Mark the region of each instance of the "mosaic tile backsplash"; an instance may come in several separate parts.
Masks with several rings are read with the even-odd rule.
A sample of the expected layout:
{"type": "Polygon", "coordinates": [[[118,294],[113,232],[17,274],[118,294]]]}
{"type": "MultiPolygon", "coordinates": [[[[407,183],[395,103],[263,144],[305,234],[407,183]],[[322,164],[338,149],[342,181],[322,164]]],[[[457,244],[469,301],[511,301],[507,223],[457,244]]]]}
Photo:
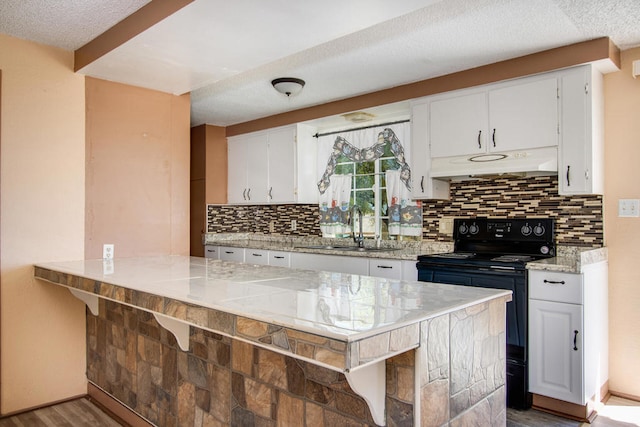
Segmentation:
{"type": "MultiPolygon", "coordinates": [[[[456,217],[461,218],[484,217],[503,218],[548,217],[556,220],[556,238],[559,245],[598,247],[603,246],[603,196],[592,195],[580,196],[562,196],[558,194],[558,184],[556,175],[524,178],[479,179],[451,183],[451,199],[445,201],[423,200],[423,239],[435,241],[452,241],[451,235],[439,233],[439,219],[456,217]]],[[[318,205],[261,205],[231,206],[207,205],[208,232],[217,233],[239,232],[301,236],[320,236],[318,205]],[[296,220],[296,230],[291,230],[291,220],[296,220]]]]}

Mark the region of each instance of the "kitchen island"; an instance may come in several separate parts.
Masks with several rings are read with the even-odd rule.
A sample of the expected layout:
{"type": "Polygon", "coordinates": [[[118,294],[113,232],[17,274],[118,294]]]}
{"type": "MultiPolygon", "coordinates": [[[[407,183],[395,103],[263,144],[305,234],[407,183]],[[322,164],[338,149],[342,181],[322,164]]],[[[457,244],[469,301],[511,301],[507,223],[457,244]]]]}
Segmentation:
{"type": "Polygon", "coordinates": [[[391,280],[373,277],[255,265],[192,257],[168,256],[109,260],[90,260],[37,264],[35,277],[68,288],[91,309],[87,316],[87,375],[90,383],[112,396],[155,425],[426,425],[463,425],[472,419],[484,425],[505,425],[505,304],[512,298],[509,291],[391,280]]]}

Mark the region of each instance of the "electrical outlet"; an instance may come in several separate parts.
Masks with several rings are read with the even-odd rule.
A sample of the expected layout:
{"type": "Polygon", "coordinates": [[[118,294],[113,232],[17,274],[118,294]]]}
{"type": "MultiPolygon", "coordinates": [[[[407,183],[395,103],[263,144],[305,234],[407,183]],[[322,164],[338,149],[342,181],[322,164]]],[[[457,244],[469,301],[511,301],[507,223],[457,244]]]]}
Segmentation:
{"type": "Polygon", "coordinates": [[[269,231],[270,233],[274,233],[275,231],[275,220],[273,220],[269,222],[269,231]]]}
{"type": "Polygon", "coordinates": [[[297,221],[294,219],[292,219],[291,222],[291,231],[296,231],[297,227],[297,221]]]}
{"type": "Polygon", "coordinates": [[[444,217],[439,220],[439,233],[442,234],[449,235],[453,233],[453,218],[451,217],[444,217]]]}
{"type": "Polygon", "coordinates": [[[103,247],[103,259],[108,260],[112,260],[114,257],[114,244],[104,244],[103,247]]]}
{"type": "Polygon", "coordinates": [[[619,199],[618,216],[621,217],[640,217],[640,199],[619,199]]]}

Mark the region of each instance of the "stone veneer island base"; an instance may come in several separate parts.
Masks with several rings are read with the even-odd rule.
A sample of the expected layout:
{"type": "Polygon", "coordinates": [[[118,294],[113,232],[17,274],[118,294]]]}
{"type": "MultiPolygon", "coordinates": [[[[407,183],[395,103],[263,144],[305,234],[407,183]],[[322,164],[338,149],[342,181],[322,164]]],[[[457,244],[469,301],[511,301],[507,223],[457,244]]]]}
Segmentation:
{"type": "MultiPolygon", "coordinates": [[[[181,257],[190,275],[187,281],[176,273],[174,257],[163,281],[154,281],[152,286],[136,282],[145,270],[116,260],[113,273],[99,275],[83,260],[82,267],[63,263],[36,265],[35,276],[83,294],[96,314],[87,311],[87,378],[93,384],[153,424],[161,426],[353,426],[377,425],[400,426],[418,425],[427,426],[506,425],[505,368],[505,304],[511,299],[508,292],[492,290],[465,295],[470,288],[455,287],[456,297],[441,285],[413,282],[401,282],[355,276],[302,271],[181,257]],[[298,290],[297,307],[310,308],[301,295],[321,289],[329,308],[298,316],[317,319],[314,325],[299,318],[286,323],[282,319],[283,309],[269,318],[248,302],[249,294],[209,293],[224,280],[236,289],[243,286],[246,268],[258,269],[262,278],[274,271],[291,287],[294,276],[307,284],[298,290]],[[349,377],[371,366],[382,366],[383,410],[381,423],[379,405],[370,405],[368,392],[353,392],[349,377]],[[372,320],[343,338],[334,326],[342,320],[332,302],[347,303],[337,295],[358,278],[358,295],[346,292],[352,326],[359,316],[372,320]],[[188,343],[181,343],[155,319],[158,314],[187,324],[188,343]],[[176,289],[168,290],[166,281],[175,282],[176,289]],[[185,286],[190,296],[178,296],[185,286]],[[202,275],[193,273],[202,266],[202,275]]],[[[153,261],[156,270],[163,262],[153,261]]]]}

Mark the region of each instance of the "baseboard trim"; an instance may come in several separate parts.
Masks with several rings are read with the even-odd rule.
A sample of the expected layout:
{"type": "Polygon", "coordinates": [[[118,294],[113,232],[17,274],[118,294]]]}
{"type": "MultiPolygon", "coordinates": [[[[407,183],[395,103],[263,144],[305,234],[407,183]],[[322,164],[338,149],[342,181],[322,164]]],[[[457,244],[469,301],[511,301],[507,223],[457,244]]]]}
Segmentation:
{"type": "Polygon", "coordinates": [[[41,405],[26,408],[11,412],[5,413],[0,414],[0,418],[6,418],[36,410],[49,407],[68,402],[84,398],[87,396],[84,394],[58,400],[41,405]]]}
{"type": "Polygon", "coordinates": [[[550,397],[533,394],[533,399],[532,408],[538,410],[560,416],[578,421],[591,423],[597,415],[597,411],[594,410],[593,405],[594,404],[580,405],[556,399],[550,397]]]}
{"type": "Polygon", "coordinates": [[[640,396],[624,393],[612,390],[609,390],[609,394],[613,396],[614,396],[630,400],[640,402],[640,396]]]}
{"type": "Polygon", "coordinates": [[[98,406],[112,417],[122,424],[127,427],[153,427],[153,425],[112,396],[97,386],[90,382],[89,381],[87,388],[87,393],[92,402],[98,406]]]}

